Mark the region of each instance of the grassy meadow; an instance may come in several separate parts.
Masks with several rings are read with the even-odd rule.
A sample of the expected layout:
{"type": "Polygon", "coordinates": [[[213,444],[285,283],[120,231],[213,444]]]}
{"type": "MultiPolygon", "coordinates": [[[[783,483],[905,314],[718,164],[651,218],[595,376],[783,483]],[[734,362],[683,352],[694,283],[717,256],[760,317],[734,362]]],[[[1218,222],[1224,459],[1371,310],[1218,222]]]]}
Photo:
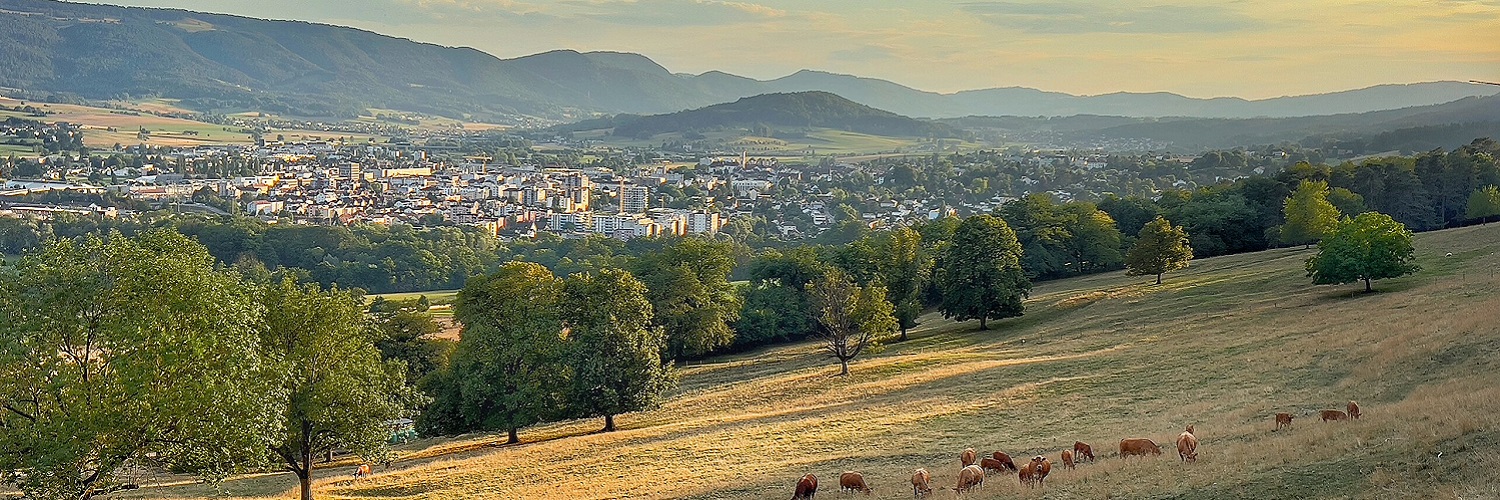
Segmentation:
{"type": "MultiPolygon", "coordinates": [[[[934,475],[934,498],[953,498],[961,449],[1001,450],[1019,458],[1043,453],[1054,460],[1077,439],[1092,444],[1101,461],[1068,471],[1056,466],[1043,489],[1023,489],[1012,475],[991,478],[983,489],[965,498],[1494,498],[1500,495],[1500,323],[1500,225],[1418,234],[1420,274],[1376,283],[1377,293],[1359,293],[1363,285],[1311,286],[1301,267],[1312,251],[1295,248],[1201,260],[1155,287],[1150,278],[1113,273],[1039,284],[1023,317],[994,322],[989,332],[929,315],[910,339],[854,363],[849,378],[834,377],[838,367],[807,342],[681,366],[680,387],[662,409],[619,417],[620,431],[597,435],[602,420],[573,421],[524,429],[518,446],[495,446],[504,435],[473,435],[417,442],[397,450],[401,457],[369,478],[350,479],[348,460],[316,483],[321,498],[645,498],[752,499],[789,497],[796,479],[808,471],[820,477],[823,497],[836,498],[839,472],[861,470],[876,490],[872,498],[910,498],[910,472],[922,466],[934,475]],[[1145,437],[1162,444],[1164,456],[1123,460],[1114,456],[1119,439],[1145,437]],[[1171,443],[1186,424],[1196,424],[1200,460],[1180,464],[1171,443]],[[1316,410],[1342,407],[1350,398],[1361,402],[1364,418],[1351,422],[1319,423],[1316,410]],[[1292,429],[1272,432],[1275,412],[1294,413],[1292,429]]],[[[198,485],[142,489],[122,496],[141,498],[241,497],[294,498],[296,481],[284,473],[233,479],[215,488],[198,485]]]]}

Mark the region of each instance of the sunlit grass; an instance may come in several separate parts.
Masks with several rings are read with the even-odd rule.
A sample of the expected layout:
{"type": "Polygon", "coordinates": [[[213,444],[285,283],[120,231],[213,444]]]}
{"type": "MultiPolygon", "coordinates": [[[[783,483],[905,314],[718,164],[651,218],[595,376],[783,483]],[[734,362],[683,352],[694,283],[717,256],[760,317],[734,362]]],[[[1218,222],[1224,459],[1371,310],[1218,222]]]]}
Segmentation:
{"type": "MultiPolygon", "coordinates": [[[[929,315],[909,340],[853,364],[847,379],[811,343],[777,347],[688,364],[674,397],[661,410],[621,416],[619,432],[598,435],[599,420],[566,422],[525,429],[519,447],[492,446],[502,435],[475,435],[421,442],[401,450],[406,457],[368,479],[326,478],[317,483],[323,498],[785,498],[800,475],[815,472],[832,499],[842,470],[860,470],[876,490],[873,498],[907,498],[912,468],[931,470],[936,488],[953,487],[960,449],[1002,450],[1014,456],[1056,455],[1076,439],[1091,443],[1102,461],[1070,470],[1055,468],[1044,490],[1024,490],[1012,476],[993,477],[976,498],[1492,498],[1500,448],[1500,280],[1489,272],[1500,266],[1500,225],[1418,235],[1417,245],[1425,270],[1416,276],[1376,283],[1377,293],[1356,293],[1363,286],[1311,287],[1300,264],[1312,251],[1288,249],[1202,260],[1152,286],[1150,278],[1111,273],[1038,285],[1024,317],[995,322],[987,332],[929,315]],[[1127,437],[1151,438],[1163,447],[1164,456],[1126,460],[1113,457],[1118,440],[1127,437]],[[1191,465],[1177,461],[1173,439],[1189,422],[1198,428],[1200,461],[1191,465]],[[1360,401],[1365,417],[1353,422],[1321,423],[1316,410],[1342,407],[1349,399],[1360,401]],[[1290,430],[1272,432],[1275,412],[1292,412],[1296,418],[1290,430]]],[[[295,481],[283,475],[227,481],[222,490],[230,496],[291,498],[295,481]]],[[[131,497],[210,496],[213,489],[196,486],[141,490],[131,497]]]]}

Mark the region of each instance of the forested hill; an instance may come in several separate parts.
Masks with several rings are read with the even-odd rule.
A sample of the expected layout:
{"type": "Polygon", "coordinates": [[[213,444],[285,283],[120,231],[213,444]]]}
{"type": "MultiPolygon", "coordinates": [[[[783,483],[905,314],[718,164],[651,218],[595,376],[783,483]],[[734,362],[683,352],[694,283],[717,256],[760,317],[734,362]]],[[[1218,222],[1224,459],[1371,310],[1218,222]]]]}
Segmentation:
{"type": "Polygon", "coordinates": [[[877,79],[807,70],[772,80],[755,80],[717,71],[697,75],[675,74],[641,54],[561,50],[504,60],[474,49],[439,46],[350,28],[293,21],[276,21],[171,9],[134,8],[40,0],[0,0],[0,86],[28,91],[69,93],[91,99],[154,96],[188,99],[184,104],[203,111],[255,109],[304,116],[351,116],[369,106],[500,121],[529,116],[566,121],[604,113],[654,114],[675,112],[767,93],[823,91],[907,116],[931,117],[1101,114],[1146,117],[1181,116],[1230,118],[1304,116],[1360,112],[1444,103],[1465,97],[1496,94],[1500,87],[1449,82],[1385,85],[1334,93],[1255,100],[1235,98],[1198,99],[1167,93],[1122,93],[1082,96],[1024,88],[996,88],[945,94],[924,91],[877,79]]]}
{"type": "Polygon", "coordinates": [[[954,137],[958,132],[949,126],[927,121],[919,120],[859,104],[828,92],[800,92],[796,93],[769,94],[743,98],[737,101],[669,114],[635,117],[622,117],[615,120],[614,134],[618,136],[643,137],[664,133],[699,131],[716,129],[765,127],[830,128],[874,135],[910,137],[954,137]]]}

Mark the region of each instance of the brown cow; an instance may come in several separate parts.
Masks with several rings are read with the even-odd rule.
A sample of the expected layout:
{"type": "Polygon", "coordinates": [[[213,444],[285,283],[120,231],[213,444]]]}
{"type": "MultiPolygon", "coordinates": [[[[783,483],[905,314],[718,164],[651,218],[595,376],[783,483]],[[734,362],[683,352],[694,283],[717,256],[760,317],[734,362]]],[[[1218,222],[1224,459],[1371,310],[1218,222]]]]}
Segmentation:
{"type": "Polygon", "coordinates": [[[1075,441],[1074,446],[1074,455],[1079,462],[1086,460],[1091,462],[1095,460],[1095,458],[1091,446],[1080,441],[1075,441]]]}
{"type": "Polygon", "coordinates": [[[1003,472],[1009,468],[1002,462],[993,458],[987,457],[981,458],[979,465],[981,468],[988,471],[1003,472]]]}
{"type": "Polygon", "coordinates": [[[1322,421],[1347,420],[1348,416],[1343,411],[1335,410],[1321,410],[1320,414],[1322,421]]]}
{"type": "Polygon", "coordinates": [[[930,494],[932,490],[930,484],[931,480],[931,476],[926,469],[919,468],[914,471],[911,481],[913,488],[914,497],[918,498],[930,494]]]}
{"type": "Polygon", "coordinates": [[[1121,458],[1135,455],[1144,456],[1148,454],[1160,455],[1162,453],[1158,445],[1149,439],[1122,439],[1119,444],[1120,454],[1121,458]]]}
{"type": "Polygon", "coordinates": [[[1021,484],[1027,486],[1032,486],[1035,481],[1037,463],[1027,461],[1018,469],[1018,478],[1021,484]]]}
{"type": "Polygon", "coordinates": [[[803,476],[796,485],[793,496],[790,500],[814,500],[818,484],[816,476],[810,473],[803,476]]]}
{"type": "Polygon", "coordinates": [[[868,495],[872,493],[872,489],[865,481],[862,475],[858,472],[850,471],[846,471],[840,475],[840,484],[841,492],[862,492],[868,495]]]}
{"type": "Polygon", "coordinates": [[[1185,431],[1186,432],[1190,434],[1195,434],[1194,425],[1190,424],[1186,426],[1185,431]]]}
{"type": "Polygon", "coordinates": [[[1038,486],[1044,486],[1045,477],[1049,474],[1052,467],[1050,460],[1040,455],[1031,458],[1031,463],[1035,465],[1034,469],[1035,475],[1035,480],[1038,486]]]}
{"type": "Polygon", "coordinates": [[[1075,468],[1074,457],[1073,452],[1069,450],[1063,450],[1061,453],[1061,458],[1063,465],[1065,469],[1071,469],[1075,468]]]}
{"type": "Polygon", "coordinates": [[[982,486],[985,479],[985,475],[982,469],[976,465],[968,465],[961,470],[958,479],[957,486],[953,489],[961,494],[970,490],[975,487],[982,486]]]}
{"type": "Polygon", "coordinates": [[[962,451],[960,457],[962,466],[965,467],[975,464],[977,460],[977,452],[972,448],[968,448],[962,451]]]}
{"type": "Polygon", "coordinates": [[[1010,471],[1014,472],[1018,470],[1011,457],[1007,454],[996,450],[992,455],[993,459],[1001,464],[1010,471]]]}
{"type": "Polygon", "coordinates": [[[1277,413],[1275,416],[1275,421],[1276,425],[1275,430],[1279,430],[1283,428],[1289,428],[1292,422],[1293,416],[1289,413],[1277,413]]]}
{"type": "Polygon", "coordinates": [[[1347,405],[1347,410],[1348,416],[1352,419],[1359,419],[1361,414],[1359,405],[1356,402],[1351,400],[1347,405]]]}
{"type": "Polygon", "coordinates": [[[1196,461],[1197,456],[1196,449],[1198,441],[1194,435],[1190,432],[1184,432],[1179,435],[1176,443],[1180,458],[1183,462],[1192,461],[1196,461]]]}

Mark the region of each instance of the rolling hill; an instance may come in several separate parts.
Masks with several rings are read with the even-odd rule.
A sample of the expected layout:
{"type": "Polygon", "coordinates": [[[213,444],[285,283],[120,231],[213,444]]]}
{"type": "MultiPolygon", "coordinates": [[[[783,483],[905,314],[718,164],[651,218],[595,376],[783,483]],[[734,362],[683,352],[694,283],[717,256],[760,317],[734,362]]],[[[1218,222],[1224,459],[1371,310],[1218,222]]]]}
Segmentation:
{"type": "Polygon", "coordinates": [[[914,89],[883,80],[808,70],[772,80],[756,80],[716,71],[695,75],[675,74],[640,54],[560,50],[505,60],[471,48],[444,47],[351,28],[293,21],[278,21],[169,9],[133,8],[42,0],[0,0],[0,86],[35,92],[71,94],[93,99],[148,96],[186,99],[185,104],[205,111],[255,109],[283,114],[352,116],[368,106],[504,122],[524,115],[563,121],[604,113],[660,114],[695,108],[761,94],[823,91],[903,115],[934,118],[973,115],[1065,116],[1083,113],[1146,117],[1185,116],[1226,118],[1303,116],[1361,112],[1434,104],[1500,92],[1500,88],[1452,82],[1388,85],[1328,94],[1253,100],[1233,98],[1196,99],[1168,93],[1079,96],[1022,88],[998,88],[943,94],[914,89]]]}
{"type": "Polygon", "coordinates": [[[751,128],[761,126],[773,128],[827,128],[880,136],[907,137],[955,137],[959,132],[945,125],[911,118],[859,104],[831,93],[812,91],[808,92],[768,94],[743,98],[733,102],[662,115],[616,117],[612,121],[614,135],[639,138],[665,133],[701,132],[710,130],[751,128]]]}
{"type": "MultiPolygon", "coordinates": [[[[1500,493],[1493,480],[1500,458],[1500,329],[1486,311],[1500,310],[1500,226],[1477,226],[1416,235],[1420,274],[1377,283],[1377,293],[1359,293],[1360,286],[1311,286],[1301,266],[1310,251],[1285,249],[1200,260],[1154,287],[1149,279],[1110,273],[1038,284],[1027,302],[1026,316],[995,322],[989,332],[927,315],[910,340],[855,362],[845,379],[812,342],[717,358],[680,366],[681,385],[662,409],[619,417],[621,431],[598,434],[599,421],[562,422],[524,430],[518,446],[496,446],[503,434],[424,440],[400,448],[396,462],[369,478],[351,480],[349,464],[330,469],[316,483],[319,494],[339,498],[640,498],[741,499],[786,498],[797,477],[815,472],[832,498],[839,471],[860,470],[876,489],[871,498],[911,498],[906,481],[917,466],[933,472],[935,489],[953,486],[962,448],[1053,457],[1076,440],[1092,443],[1101,460],[1072,470],[1054,469],[1043,490],[1025,490],[1011,476],[991,477],[982,491],[964,498],[1493,498],[1500,493]],[[1115,458],[1115,443],[1123,437],[1146,437],[1165,444],[1165,457],[1115,458]],[[1171,441],[1187,423],[1197,426],[1199,461],[1183,465],[1172,452],[1171,441]],[[1347,400],[1359,400],[1365,417],[1353,422],[1319,423],[1317,410],[1342,407],[1347,400]],[[1272,431],[1276,412],[1294,413],[1290,430],[1272,431]]],[[[190,484],[120,493],[128,498],[291,498],[297,481],[283,474],[235,478],[218,487],[190,484]]]]}

